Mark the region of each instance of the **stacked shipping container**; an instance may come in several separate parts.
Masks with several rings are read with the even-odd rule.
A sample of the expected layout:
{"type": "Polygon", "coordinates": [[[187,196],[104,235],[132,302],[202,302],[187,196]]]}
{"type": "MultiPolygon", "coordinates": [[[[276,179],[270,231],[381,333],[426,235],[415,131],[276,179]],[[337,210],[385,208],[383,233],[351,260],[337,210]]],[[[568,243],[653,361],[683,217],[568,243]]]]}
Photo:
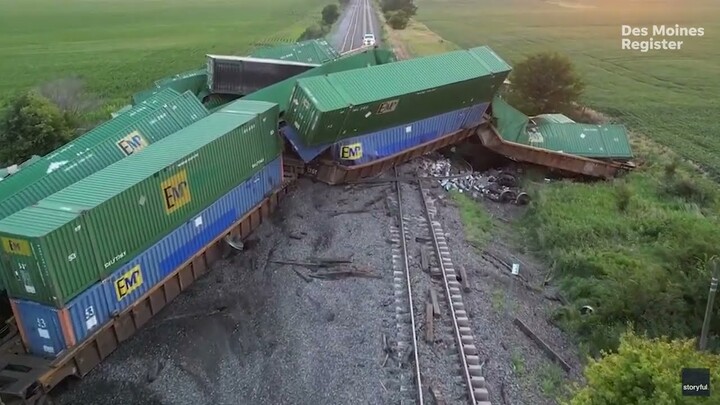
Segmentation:
{"type": "Polygon", "coordinates": [[[306,161],[332,146],[336,153],[332,158],[348,162],[363,163],[416,146],[448,133],[479,124],[489,103],[511,71],[511,67],[486,46],[471,49],[326,75],[299,79],[295,87],[285,117],[288,127],[283,131],[306,161]],[[365,142],[369,153],[365,154],[365,142]]]}
{"type": "MultiPolygon", "coordinates": [[[[187,92],[181,95],[173,90],[165,90],[148,99],[142,104],[123,113],[44,157],[37,159],[0,186],[0,219],[12,214],[111,164],[120,159],[141,150],[146,146],[206,116],[208,112],[194,95],[187,92]]],[[[4,265],[0,260],[0,274],[4,265]]]]}
{"type": "Polygon", "coordinates": [[[270,103],[247,101],[233,104],[147,147],[142,153],[130,156],[0,221],[1,258],[5,263],[8,288],[24,340],[35,354],[55,356],[63,349],[79,342],[110,318],[112,314],[125,308],[262,200],[282,179],[280,156],[281,143],[277,133],[278,106],[270,103]]]}

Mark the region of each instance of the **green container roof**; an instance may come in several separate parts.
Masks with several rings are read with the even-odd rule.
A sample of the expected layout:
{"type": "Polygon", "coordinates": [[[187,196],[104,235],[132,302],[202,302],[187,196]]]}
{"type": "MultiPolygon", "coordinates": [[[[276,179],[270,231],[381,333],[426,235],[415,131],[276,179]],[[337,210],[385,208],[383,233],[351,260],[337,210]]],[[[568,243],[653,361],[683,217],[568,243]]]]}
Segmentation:
{"type": "Polygon", "coordinates": [[[535,124],[541,125],[539,124],[552,123],[562,124],[569,123],[575,123],[575,121],[568,117],[562,114],[542,114],[531,118],[535,124]]]}
{"type": "Polygon", "coordinates": [[[109,200],[218,138],[255,118],[264,104],[265,111],[276,104],[255,101],[247,113],[238,108],[222,113],[215,113],[151,145],[141,153],[131,155],[96,173],[42,200],[38,203],[0,220],[0,231],[32,237],[42,236],[73,220],[83,212],[94,208],[109,200]]]}
{"type": "Polygon", "coordinates": [[[550,123],[528,127],[528,145],[539,147],[563,153],[592,158],[609,159],[629,159],[633,156],[626,129],[623,125],[599,125],[572,123],[561,124],[550,123]]]}
{"type": "Polygon", "coordinates": [[[375,66],[320,76],[299,79],[298,84],[310,97],[318,110],[325,112],[339,109],[352,105],[361,105],[380,100],[388,99],[402,95],[415,93],[438,87],[510,71],[511,67],[501,59],[489,47],[480,47],[467,50],[462,50],[375,66]]]}
{"type": "Polygon", "coordinates": [[[258,49],[252,52],[249,56],[260,58],[284,60],[294,61],[307,63],[320,64],[336,59],[340,56],[337,50],[333,47],[324,39],[314,39],[295,43],[258,49]]]}
{"type": "Polygon", "coordinates": [[[531,123],[529,118],[497,96],[492,103],[493,116],[497,121],[497,128],[501,137],[507,141],[583,157],[602,159],[631,159],[633,155],[626,128],[622,125],[597,125],[576,123],[569,118],[561,114],[544,114],[531,119],[535,124],[531,123]]]}

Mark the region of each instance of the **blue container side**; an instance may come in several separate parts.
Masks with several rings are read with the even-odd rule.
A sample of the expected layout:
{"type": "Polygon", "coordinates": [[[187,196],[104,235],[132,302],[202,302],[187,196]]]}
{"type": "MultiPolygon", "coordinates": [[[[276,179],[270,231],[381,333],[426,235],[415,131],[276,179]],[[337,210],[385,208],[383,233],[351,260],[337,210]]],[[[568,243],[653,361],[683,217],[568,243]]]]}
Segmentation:
{"type": "Polygon", "coordinates": [[[326,144],[314,146],[305,146],[298,132],[290,125],[287,125],[279,129],[283,135],[290,143],[303,161],[307,164],[333,145],[331,144],[326,144]]]}
{"type": "Polygon", "coordinates": [[[17,324],[22,331],[28,351],[37,356],[53,358],[74,345],[72,341],[68,342],[65,336],[73,336],[75,345],[81,343],[102,326],[109,320],[109,310],[102,286],[99,282],[72,300],[63,310],[31,301],[15,299],[12,300],[17,324]],[[69,325],[62,322],[63,314],[70,321],[69,325]],[[64,332],[63,328],[71,328],[64,332]]]}
{"type": "Polygon", "coordinates": [[[129,307],[181,265],[246,214],[274,191],[283,182],[282,163],[280,156],[268,164],[260,171],[211,205],[190,221],[167,236],[107,278],[91,287],[73,300],[63,310],[30,301],[16,299],[12,300],[18,327],[22,329],[29,351],[36,356],[55,358],[71,345],[64,336],[74,336],[75,344],[81,343],[118,313],[129,307]],[[63,311],[70,320],[72,331],[63,331],[63,311]]]}
{"type": "Polygon", "coordinates": [[[376,132],[346,139],[331,146],[332,158],[344,165],[355,165],[367,163],[399,153],[403,151],[440,138],[446,135],[462,129],[469,129],[482,123],[489,103],[484,103],[410,123],[376,132]]]}
{"type": "Polygon", "coordinates": [[[281,158],[277,158],[252,177],[222,197],[185,224],[172,232],[150,248],[105,279],[102,284],[111,316],[122,312],[176,269],[242,217],[282,183],[282,165],[281,158]]]}

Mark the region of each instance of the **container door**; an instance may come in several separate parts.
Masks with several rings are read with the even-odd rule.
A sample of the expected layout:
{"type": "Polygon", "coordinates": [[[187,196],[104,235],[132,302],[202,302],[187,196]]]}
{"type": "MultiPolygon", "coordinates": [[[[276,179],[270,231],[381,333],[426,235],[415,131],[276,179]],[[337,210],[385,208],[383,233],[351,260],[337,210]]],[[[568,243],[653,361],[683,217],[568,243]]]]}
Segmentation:
{"type": "Polygon", "coordinates": [[[24,298],[34,301],[43,302],[47,302],[53,294],[48,291],[44,281],[36,259],[33,253],[34,248],[30,241],[18,238],[2,237],[2,253],[3,267],[5,270],[5,279],[9,295],[13,297],[24,298]]]}

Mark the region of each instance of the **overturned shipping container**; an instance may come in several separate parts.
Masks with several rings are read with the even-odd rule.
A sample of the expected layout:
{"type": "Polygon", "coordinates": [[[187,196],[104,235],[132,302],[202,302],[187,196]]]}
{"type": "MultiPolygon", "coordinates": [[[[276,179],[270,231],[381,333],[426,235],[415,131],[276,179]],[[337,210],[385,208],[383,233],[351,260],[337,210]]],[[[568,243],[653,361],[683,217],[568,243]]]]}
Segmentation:
{"type": "Polygon", "coordinates": [[[207,85],[211,93],[239,95],[246,95],[302,73],[320,65],[316,64],[247,57],[207,55],[207,85]]]}
{"type": "Polygon", "coordinates": [[[294,88],[299,78],[317,76],[356,69],[389,63],[396,61],[396,57],[391,51],[383,49],[371,49],[363,52],[339,58],[331,61],[300,74],[287,79],[252,93],[244,97],[243,100],[255,100],[273,102],[279,105],[281,113],[286,111],[294,88]]]}
{"type": "Polygon", "coordinates": [[[401,152],[432,141],[464,129],[474,128],[485,122],[484,115],[490,103],[483,103],[398,126],[388,128],[368,134],[345,139],[336,143],[317,146],[304,146],[298,134],[292,126],[285,126],[280,130],[290,142],[299,155],[306,163],[311,161],[324,152],[329,150],[329,154],[321,155],[345,166],[361,165],[391,156],[401,152]]]}
{"type": "Polygon", "coordinates": [[[314,77],[298,79],[285,118],[286,122],[293,127],[306,147],[334,143],[338,141],[484,103],[489,103],[511,71],[511,67],[487,46],[393,63],[314,77]]]}
{"type": "Polygon", "coordinates": [[[305,63],[318,64],[323,64],[339,57],[339,52],[329,43],[324,39],[315,39],[289,44],[285,44],[257,49],[252,52],[249,56],[257,58],[285,60],[305,63]]]}
{"type": "Polygon", "coordinates": [[[85,290],[61,309],[31,301],[15,299],[11,301],[24,344],[32,354],[45,357],[56,357],[65,350],[81,343],[116,315],[134,303],[205,246],[219,236],[281,185],[283,179],[281,157],[274,159],[251,177],[186,222],[102,281],[85,290]]]}
{"type": "Polygon", "coordinates": [[[143,152],[124,159],[74,184],[51,196],[0,221],[1,258],[8,263],[5,273],[9,293],[13,296],[60,307],[96,282],[110,274],[239,184],[249,178],[281,153],[281,143],[277,133],[278,105],[262,102],[249,101],[211,115],[146,148],[143,152]]]}

